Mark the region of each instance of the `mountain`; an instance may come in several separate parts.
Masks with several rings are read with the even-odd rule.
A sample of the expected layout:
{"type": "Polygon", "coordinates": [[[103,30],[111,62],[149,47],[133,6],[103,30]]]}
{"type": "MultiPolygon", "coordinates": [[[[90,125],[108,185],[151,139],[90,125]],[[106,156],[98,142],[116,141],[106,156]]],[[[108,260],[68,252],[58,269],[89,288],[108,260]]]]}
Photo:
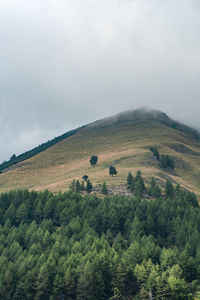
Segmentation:
{"type": "Polygon", "coordinates": [[[166,179],[171,179],[173,183],[178,183],[184,188],[191,190],[200,195],[200,136],[198,132],[191,128],[173,120],[162,112],[143,108],[138,110],[124,112],[109,118],[100,120],[69,132],[28,152],[28,155],[21,155],[17,164],[17,157],[13,158],[13,163],[4,166],[0,175],[0,193],[11,189],[26,188],[37,190],[41,190],[48,189],[54,192],[66,190],[73,179],[77,179],[81,180],[83,175],[87,174],[94,185],[100,184],[105,180],[107,184],[116,187],[125,184],[128,172],[131,171],[134,175],[139,168],[147,182],[153,175],[162,186],[166,179]],[[161,168],[159,163],[152,155],[149,147],[157,147],[161,154],[169,155],[173,157],[175,165],[175,169],[171,171],[161,168]],[[112,178],[108,173],[108,169],[110,165],[115,166],[118,171],[118,175],[112,178]],[[91,167],[89,161],[91,155],[98,155],[98,163],[96,167],[91,167]]]}

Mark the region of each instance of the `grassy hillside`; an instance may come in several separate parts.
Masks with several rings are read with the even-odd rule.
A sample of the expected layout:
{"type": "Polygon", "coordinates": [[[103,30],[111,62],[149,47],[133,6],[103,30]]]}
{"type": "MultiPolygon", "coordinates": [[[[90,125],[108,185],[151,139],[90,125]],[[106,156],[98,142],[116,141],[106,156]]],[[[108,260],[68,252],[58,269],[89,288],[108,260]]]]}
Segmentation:
{"type": "Polygon", "coordinates": [[[72,179],[80,179],[86,173],[94,184],[102,183],[105,179],[107,184],[115,186],[125,183],[128,172],[131,171],[134,175],[138,169],[141,169],[144,177],[148,179],[153,175],[162,183],[165,179],[170,177],[175,183],[179,183],[184,187],[200,194],[200,140],[197,132],[186,126],[180,124],[172,120],[163,113],[156,111],[137,110],[137,111],[123,113],[116,116],[95,122],[84,127],[71,136],[57,143],[46,150],[32,157],[6,169],[0,175],[0,192],[18,188],[26,188],[38,190],[48,189],[54,192],[67,189],[72,179]],[[149,146],[155,146],[159,149],[160,153],[172,155],[175,161],[175,170],[170,172],[161,169],[149,150],[149,146]],[[97,167],[91,168],[89,161],[91,155],[98,155],[99,159],[97,167]],[[118,172],[118,176],[112,178],[108,173],[108,169],[111,164],[117,168],[118,172]]]}

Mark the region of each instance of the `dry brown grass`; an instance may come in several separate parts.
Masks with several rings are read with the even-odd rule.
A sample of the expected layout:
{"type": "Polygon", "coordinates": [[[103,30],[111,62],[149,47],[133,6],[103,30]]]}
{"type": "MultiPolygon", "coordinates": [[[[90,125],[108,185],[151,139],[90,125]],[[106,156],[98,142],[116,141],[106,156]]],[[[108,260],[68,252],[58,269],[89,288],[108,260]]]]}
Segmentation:
{"type": "Polygon", "coordinates": [[[73,178],[81,180],[83,175],[87,174],[93,183],[101,183],[105,181],[110,185],[118,185],[125,182],[129,170],[134,174],[140,169],[144,177],[159,176],[160,169],[156,160],[152,159],[152,156],[149,150],[149,146],[157,146],[162,153],[171,155],[180,162],[183,161],[184,165],[176,167],[176,174],[168,174],[174,181],[195,192],[200,195],[200,143],[187,134],[174,129],[155,121],[145,124],[133,124],[129,121],[122,124],[98,124],[89,126],[81,130],[81,131],[28,160],[21,163],[0,175],[0,193],[11,189],[24,188],[39,190],[48,189],[54,192],[66,190],[73,178]],[[177,143],[182,144],[194,151],[199,155],[176,152],[170,145],[177,143]],[[92,154],[98,155],[99,160],[98,165],[92,168],[89,163],[89,159],[92,154]],[[112,178],[108,173],[108,169],[111,164],[115,165],[118,171],[118,176],[112,178]]]}

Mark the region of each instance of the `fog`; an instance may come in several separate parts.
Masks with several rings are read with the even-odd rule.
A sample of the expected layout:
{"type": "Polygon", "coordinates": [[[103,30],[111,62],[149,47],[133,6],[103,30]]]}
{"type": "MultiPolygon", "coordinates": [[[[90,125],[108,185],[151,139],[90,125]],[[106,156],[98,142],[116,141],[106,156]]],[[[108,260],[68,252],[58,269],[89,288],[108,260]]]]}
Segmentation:
{"type": "Polygon", "coordinates": [[[200,41],[199,37],[200,19],[200,0],[94,0],[0,0],[0,122],[1,130],[0,143],[1,147],[0,156],[1,161],[9,159],[13,153],[18,154],[28,150],[37,145],[80,125],[127,110],[146,106],[163,111],[173,118],[200,130],[200,120],[199,115],[200,99],[200,41]]]}

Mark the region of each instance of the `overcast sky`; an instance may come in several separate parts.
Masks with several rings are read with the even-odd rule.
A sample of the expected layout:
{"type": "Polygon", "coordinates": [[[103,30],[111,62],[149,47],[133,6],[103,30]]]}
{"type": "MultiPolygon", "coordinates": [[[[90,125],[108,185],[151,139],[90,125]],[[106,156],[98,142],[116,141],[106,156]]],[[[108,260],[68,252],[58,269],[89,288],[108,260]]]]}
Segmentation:
{"type": "Polygon", "coordinates": [[[19,154],[51,138],[78,126],[126,110],[146,106],[164,111],[174,118],[200,129],[200,0],[17,0],[0,0],[0,124],[1,128],[0,143],[0,160],[8,160],[13,153],[19,154]]]}

